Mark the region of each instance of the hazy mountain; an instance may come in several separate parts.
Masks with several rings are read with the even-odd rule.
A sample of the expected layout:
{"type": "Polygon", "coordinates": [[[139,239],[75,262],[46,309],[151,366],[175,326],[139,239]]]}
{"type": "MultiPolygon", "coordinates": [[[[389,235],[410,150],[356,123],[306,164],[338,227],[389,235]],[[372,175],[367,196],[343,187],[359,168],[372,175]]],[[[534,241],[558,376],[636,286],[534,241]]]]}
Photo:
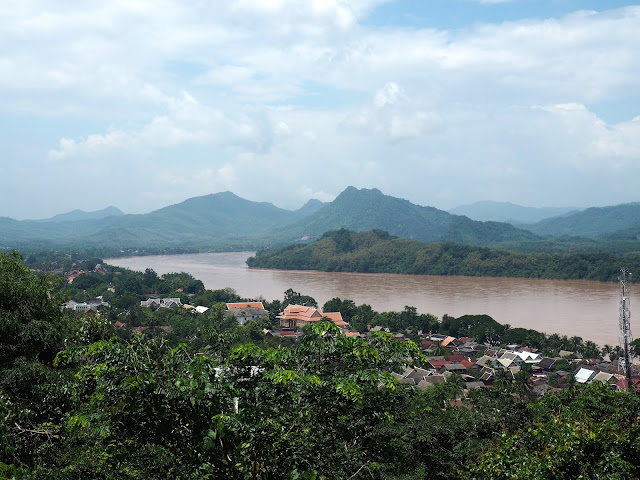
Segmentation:
{"type": "Polygon", "coordinates": [[[310,199],[307,203],[297,210],[293,212],[296,218],[299,219],[303,218],[316,212],[326,205],[325,203],[319,200],[315,199],[310,199]]]}
{"type": "Polygon", "coordinates": [[[110,206],[106,208],[98,211],[88,212],[78,209],[65,213],[56,215],[50,218],[37,220],[39,222],[67,222],[87,220],[97,220],[110,217],[116,217],[126,215],[116,207],[110,206]]]}
{"type": "Polygon", "coordinates": [[[640,203],[593,209],[541,221],[523,230],[506,223],[477,221],[430,207],[416,205],[406,200],[386,195],[376,189],[358,189],[349,186],[333,202],[325,203],[313,199],[296,211],[281,209],[270,203],[245,200],[230,192],[225,192],[197,197],[144,214],[132,215],[114,215],[86,220],[60,221],[65,216],[57,216],[58,221],[20,221],[0,217],[0,247],[41,248],[72,246],[78,247],[135,248],[196,248],[200,250],[254,248],[282,245],[320,238],[325,232],[344,228],[354,231],[383,230],[394,236],[428,242],[441,241],[515,249],[522,251],[561,251],[585,249],[593,250],[616,244],[615,248],[634,249],[638,228],[621,239],[607,240],[601,236],[640,225],[640,203]],[[551,237],[543,240],[538,235],[576,235],[601,238],[597,240],[566,238],[556,240],[551,237]]]}
{"type": "Polygon", "coordinates": [[[0,220],[0,247],[14,247],[18,245],[22,246],[46,248],[86,242],[88,236],[101,230],[113,220],[119,217],[110,217],[94,220],[82,220],[67,222],[45,222],[30,220],[17,221],[3,216],[0,220]]]}
{"type": "Polygon", "coordinates": [[[287,236],[291,239],[318,238],[325,232],[344,228],[355,232],[374,230],[384,230],[395,236],[428,242],[445,240],[478,245],[485,245],[503,242],[536,240],[536,236],[507,224],[494,222],[477,222],[461,216],[457,216],[435,208],[416,205],[407,200],[385,195],[377,189],[358,189],[349,187],[332,202],[327,204],[318,211],[280,231],[281,236],[287,236]]]}
{"type": "Polygon", "coordinates": [[[227,238],[246,239],[281,227],[296,220],[295,212],[279,208],[268,202],[253,202],[239,197],[231,192],[223,192],[191,198],[181,203],[165,207],[147,214],[129,215],[120,218],[103,230],[92,235],[90,240],[96,244],[105,240],[109,243],[123,243],[127,245],[166,245],[170,244],[205,245],[209,240],[227,238]]]}
{"type": "Polygon", "coordinates": [[[613,206],[589,208],[583,211],[577,212],[559,217],[547,219],[532,225],[522,226],[538,235],[566,236],[581,236],[591,238],[599,238],[617,231],[623,231],[628,229],[637,231],[637,228],[640,224],[640,203],[630,203],[613,206]]]}
{"type": "Polygon", "coordinates": [[[509,223],[516,225],[528,224],[535,223],[548,218],[564,215],[570,212],[574,212],[579,209],[568,207],[563,208],[559,207],[525,207],[508,202],[480,201],[469,205],[462,205],[448,211],[449,213],[457,215],[463,215],[471,219],[479,221],[493,221],[509,223]]]}

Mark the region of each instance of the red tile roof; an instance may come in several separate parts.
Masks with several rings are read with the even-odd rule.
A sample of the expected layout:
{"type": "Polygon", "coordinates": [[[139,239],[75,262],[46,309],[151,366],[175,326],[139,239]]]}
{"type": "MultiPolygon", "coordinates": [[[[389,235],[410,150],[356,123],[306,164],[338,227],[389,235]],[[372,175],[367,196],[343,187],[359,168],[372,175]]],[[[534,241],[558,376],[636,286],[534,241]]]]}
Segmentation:
{"type": "Polygon", "coordinates": [[[264,310],[264,307],[262,302],[237,302],[233,303],[227,303],[225,307],[229,310],[235,308],[259,308],[264,310]]]}
{"type": "Polygon", "coordinates": [[[311,307],[296,305],[288,305],[285,309],[278,317],[281,319],[281,324],[290,323],[294,326],[303,326],[313,322],[321,321],[325,317],[341,328],[345,328],[348,324],[343,320],[340,312],[323,312],[322,310],[311,307]]]}
{"type": "Polygon", "coordinates": [[[455,363],[449,360],[429,360],[429,364],[435,369],[439,369],[448,364],[452,364],[455,363]]]}

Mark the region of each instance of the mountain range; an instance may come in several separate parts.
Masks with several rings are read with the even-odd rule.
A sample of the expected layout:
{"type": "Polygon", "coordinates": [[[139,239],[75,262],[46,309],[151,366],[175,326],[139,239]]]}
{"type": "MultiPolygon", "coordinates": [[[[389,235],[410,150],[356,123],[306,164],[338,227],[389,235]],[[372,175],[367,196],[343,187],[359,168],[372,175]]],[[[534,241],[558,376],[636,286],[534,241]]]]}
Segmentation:
{"type": "Polygon", "coordinates": [[[67,222],[89,220],[104,219],[104,218],[121,216],[126,215],[116,207],[110,206],[106,208],[98,211],[88,212],[78,209],[65,213],[56,215],[53,217],[44,219],[36,220],[38,222],[67,222]]]}
{"type": "Polygon", "coordinates": [[[0,217],[0,247],[24,249],[72,247],[114,249],[159,249],[176,248],[192,250],[251,249],[307,242],[320,238],[325,232],[344,228],[353,231],[383,230],[394,236],[428,242],[441,241],[526,251],[597,249],[604,245],[609,248],[624,240],[626,249],[640,250],[640,245],[634,245],[640,238],[640,204],[628,204],[570,212],[518,228],[506,222],[480,221],[434,208],[416,205],[406,200],[386,195],[376,189],[359,189],[348,186],[333,202],[324,203],[313,199],[296,211],[279,208],[270,203],[245,200],[230,192],[224,192],[197,197],[146,214],[126,215],[113,207],[96,212],[74,211],[43,220],[17,220],[0,217]]]}
{"type": "Polygon", "coordinates": [[[481,201],[468,205],[463,205],[447,211],[456,215],[462,215],[474,220],[481,221],[493,221],[509,223],[518,226],[536,223],[548,218],[561,216],[579,211],[579,209],[571,207],[527,207],[507,202],[485,201],[481,201]]]}

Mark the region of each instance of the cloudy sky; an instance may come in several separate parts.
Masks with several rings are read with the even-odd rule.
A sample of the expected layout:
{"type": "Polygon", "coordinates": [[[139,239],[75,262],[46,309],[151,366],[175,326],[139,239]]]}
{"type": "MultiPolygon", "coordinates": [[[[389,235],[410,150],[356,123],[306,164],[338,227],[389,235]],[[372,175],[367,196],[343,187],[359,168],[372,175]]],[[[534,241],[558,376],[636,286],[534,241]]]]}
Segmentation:
{"type": "Polygon", "coordinates": [[[531,206],[600,206],[640,200],[640,5],[614,0],[218,0],[134,0],[86,1],[5,0],[0,3],[0,217],[42,218],[77,208],[94,211],[113,204],[127,213],[147,212],[195,196],[229,190],[246,199],[269,202],[294,210],[313,197],[328,202],[349,185],[371,188],[421,204],[446,209],[480,200],[508,201],[531,206]]]}

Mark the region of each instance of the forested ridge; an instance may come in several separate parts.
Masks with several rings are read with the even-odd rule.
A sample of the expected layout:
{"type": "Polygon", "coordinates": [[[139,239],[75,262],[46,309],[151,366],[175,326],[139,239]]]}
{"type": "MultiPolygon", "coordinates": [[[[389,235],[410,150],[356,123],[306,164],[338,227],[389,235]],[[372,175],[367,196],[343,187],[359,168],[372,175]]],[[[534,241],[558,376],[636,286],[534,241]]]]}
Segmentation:
{"type": "MultiPolygon", "coordinates": [[[[208,316],[191,317],[192,328],[185,324],[185,335],[140,335],[114,329],[109,312],[99,315],[76,314],[60,308],[68,293],[55,276],[30,272],[17,252],[0,256],[0,478],[53,479],[351,479],[636,478],[640,472],[640,397],[626,392],[615,392],[601,383],[581,388],[574,383],[535,402],[528,394],[526,382],[474,390],[464,397],[459,382],[453,380],[424,390],[401,384],[390,374],[426,362],[413,341],[399,342],[383,332],[363,338],[343,336],[332,323],[318,322],[296,342],[270,343],[264,340],[259,322],[242,326],[214,312],[208,316]]],[[[76,292],[90,291],[102,281],[114,286],[114,299],[130,309],[122,320],[150,325],[162,319],[161,312],[134,313],[136,302],[150,289],[173,293],[182,284],[200,301],[235,300],[231,291],[206,291],[199,281],[181,273],[160,278],[152,271],[138,273],[109,269],[104,273],[89,273],[77,278],[76,292]]],[[[490,333],[496,322],[485,316],[438,319],[408,309],[388,318],[408,325],[490,333]]],[[[367,309],[333,298],[332,307],[365,316],[367,309]]],[[[313,301],[292,290],[286,292],[285,301],[313,301]]],[[[187,315],[167,310],[162,315],[187,315]]]]}
{"type": "Polygon", "coordinates": [[[307,270],[389,273],[426,275],[450,275],[592,280],[597,281],[617,281],[620,266],[624,265],[632,271],[640,271],[640,252],[620,254],[602,252],[584,253],[524,253],[443,242],[427,243],[394,237],[383,231],[355,232],[342,229],[325,233],[321,239],[309,245],[294,245],[278,249],[261,250],[246,262],[250,267],[307,270]]]}

